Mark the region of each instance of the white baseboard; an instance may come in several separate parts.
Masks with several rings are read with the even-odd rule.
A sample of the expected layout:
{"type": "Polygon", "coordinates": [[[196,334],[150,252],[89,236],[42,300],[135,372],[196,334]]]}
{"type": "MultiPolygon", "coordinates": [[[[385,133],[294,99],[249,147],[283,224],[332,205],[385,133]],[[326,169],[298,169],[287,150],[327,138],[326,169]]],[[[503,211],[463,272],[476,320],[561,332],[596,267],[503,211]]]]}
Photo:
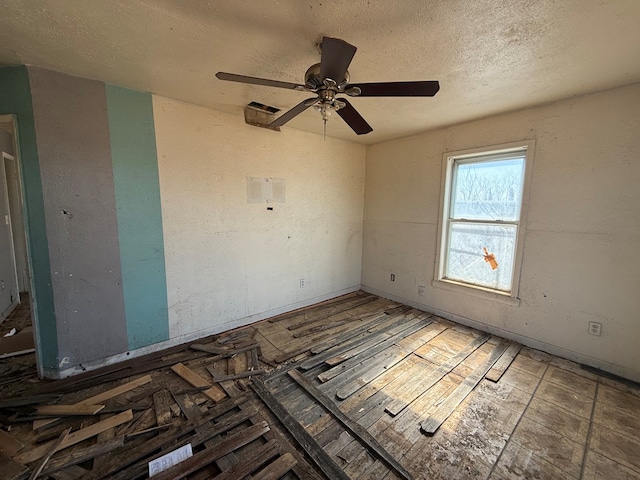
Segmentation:
{"type": "Polygon", "coordinates": [[[640,382],[640,372],[614,364],[555,345],[486,324],[423,304],[364,285],[360,288],[366,292],[404,304],[436,315],[451,321],[517,342],[532,348],[582,364],[587,365],[635,382],[640,382]]]}
{"type": "Polygon", "coordinates": [[[43,377],[53,379],[60,379],[120,362],[193,341],[229,330],[254,323],[274,316],[321,302],[360,290],[360,284],[337,291],[325,294],[282,307],[222,323],[209,328],[183,335],[161,342],[134,350],[114,355],[80,365],[76,365],[63,370],[43,369],[43,377]]]}

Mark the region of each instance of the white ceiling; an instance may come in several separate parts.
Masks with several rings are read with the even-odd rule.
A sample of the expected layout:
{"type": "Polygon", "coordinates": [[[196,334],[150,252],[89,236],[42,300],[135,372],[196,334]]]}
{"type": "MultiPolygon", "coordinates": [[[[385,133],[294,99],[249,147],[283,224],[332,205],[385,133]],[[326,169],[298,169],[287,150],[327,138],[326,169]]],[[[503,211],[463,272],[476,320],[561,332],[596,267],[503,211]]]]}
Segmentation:
{"type": "MultiPolygon", "coordinates": [[[[375,130],[358,138],[336,115],[328,123],[327,135],[364,143],[373,143],[584,93],[640,82],[640,0],[317,0],[39,0],[0,0],[0,65],[29,64],[112,83],[226,111],[241,114],[243,106],[253,100],[286,110],[309,97],[308,93],[219,81],[214,76],[217,70],[304,84],[304,71],[320,59],[317,42],[323,35],[341,38],[359,48],[349,69],[352,82],[439,80],[442,88],[434,98],[354,98],[351,102],[375,130]]],[[[284,127],[323,133],[319,114],[310,108],[284,127]]]]}

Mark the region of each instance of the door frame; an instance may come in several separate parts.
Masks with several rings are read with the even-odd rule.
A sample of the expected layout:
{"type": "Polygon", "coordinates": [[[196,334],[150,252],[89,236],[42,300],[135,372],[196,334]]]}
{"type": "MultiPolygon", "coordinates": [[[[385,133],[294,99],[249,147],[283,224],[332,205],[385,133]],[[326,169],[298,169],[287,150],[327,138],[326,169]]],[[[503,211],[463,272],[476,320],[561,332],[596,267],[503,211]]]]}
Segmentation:
{"type": "Polygon", "coordinates": [[[14,165],[17,166],[15,156],[3,151],[1,152],[2,162],[2,166],[0,174],[5,186],[5,198],[7,209],[5,220],[9,228],[10,245],[11,255],[13,262],[13,269],[16,292],[16,296],[13,302],[9,306],[7,310],[0,312],[3,322],[7,317],[20,303],[20,297],[18,277],[13,232],[10,203],[8,181],[6,175],[6,161],[8,160],[14,162],[14,165]]]}

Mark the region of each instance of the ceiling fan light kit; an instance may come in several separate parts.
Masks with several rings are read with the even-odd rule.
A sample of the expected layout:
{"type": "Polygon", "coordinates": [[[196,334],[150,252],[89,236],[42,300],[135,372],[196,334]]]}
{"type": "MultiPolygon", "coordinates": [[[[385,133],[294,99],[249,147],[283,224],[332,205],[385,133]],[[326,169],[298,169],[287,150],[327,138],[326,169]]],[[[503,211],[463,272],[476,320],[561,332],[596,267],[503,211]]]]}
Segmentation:
{"type": "Polygon", "coordinates": [[[317,96],[306,99],[267,125],[268,128],[278,129],[311,106],[320,113],[324,123],[324,129],[326,134],[326,124],[332,112],[336,112],[357,135],[370,133],[373,129],[351,104],[348,100],[336,96],[345,95],[352,97],[432,97],[439,91],[439,81],[412,81],[351,84],[348,69],[357,49],[343,40],[330,37],[323,37],[321,45],[321,62],[313,65],[305,72],[305,85],[222,72],[217,72],[216,77],[221,80],[282,88],[313,93],[317,96]]]}

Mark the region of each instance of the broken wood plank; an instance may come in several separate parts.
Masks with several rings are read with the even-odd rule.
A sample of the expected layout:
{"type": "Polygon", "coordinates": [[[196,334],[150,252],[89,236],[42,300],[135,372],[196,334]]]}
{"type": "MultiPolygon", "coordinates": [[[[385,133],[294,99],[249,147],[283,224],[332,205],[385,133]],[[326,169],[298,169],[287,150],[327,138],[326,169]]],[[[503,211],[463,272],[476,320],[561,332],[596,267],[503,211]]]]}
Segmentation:
{"type": "Polygon", "coordinates": [[[317,333],[335,328],[355,321],[351,317],[318,325],[296,332],[293,336],[295,338],[299,338],[312,335],[317,333]]]}
{"type": "Polygon", "coordinates": [[[354,394],[394,366],[413,354],[414,350],[426,344],[435,337],[441,334],[447,327],[440,324],[435,324],[417,332],[392,345],[378,354],[364,361],[324,384],[322,389],[335,388],[337,398],[343,400],[354,394]]]}
{"type": "MultiPolygon", "coordinates": [[[[106,391],[76,403],[77,406],[91,404],[100,404],[119,395],[127,392],[137,387],[145,384],[151,382],[151,375],[146,375],[108,390],[106,391]]],[[[56,422],[58,419],[48,419],[46,420],[38,420],[34,421],[33,428],[35,430],[56,422]]]]}
{"type": "Polygon", "coordinates": [[[85,469],[76,464],[71,467],[51,473],[49,476],[55,480],[76,480],[80,479],[84,480],[89,472],[85,469]]]}
{"type": "Polygon", "coordinates": [[[24,447],[24,444],[16,439],[13,435],[1,429],[0,430],[0,453],[10,457],[14,455],[24,447]]]}
{"type": "Polygon", "coordinates": [[[370,294],[361,294],[357,292],[353,292],[345,295],[314,304],[303,307],[287,312],[274,316],[267,320],[271,323],[277,322],[322,309],[329,308],[352,301],[358,297],[362,297],[370,294]]]}
{"type": "Polygon", "coordinates": [[[209,344],[201,344],[195,343],[191,344],[189,348],[194,350],[201,351],[209,353],[216,355],[225,355],[229,353],[229,348],[219,347],[209,344]]]}
{"type": "MultiPolygon", "coordinates": [[[[124,437],[120,436],[112,439],[105,442],[97,443],[91,446],[80,449],[77,449],[70,453],[63,456],[57,456],[49,461],[42,473],[48,475],[59,470],[66,469],[72,466],[88,461],[92,459],[96,459],[122,446],[124,437]]],[[[94,462],[94,468],[96,467],[94,462]]]]}
{"type": "Polygon", "coordinates": [[[154,475],[154,480],[178,480],[190,474],[211,463],[217,459],[243,446],[260,437],[270,429],[266,421],[259,424],[249,427],[235,434],[231,435],[216,443],[215,448],[208,448],[158,474],[154,475]]]}
{"type": "Polygon", "coordinates": [[[396,317],[389,316],[384,313],[379,313],[362,325],[339,336],[333,336],[322,342],[315,344],[311,350],[312,354],[317,354],[336,346],[361,335],[370,333],[370,329],[377,325],[383,324],[389,322],[396,317]]]}
{"type": "Polygon", "coordinates": [[[155,413],[153,408],[148,408],[138,415],[135,420],[127,425],[123,425],[116,433],[118,435],[129,435],[137,431],[145,430],[155,425],[155,413]]]}
{"type": "Polygon", "coordinates": [[[207,345],[199,344],[194,344],[189,347],[193,349],[204,352],[213,354],[218,355],[222,358],[230,357],[237,354],[245,352],[258,347],[260,345],[254,340],[246,345],[236,348],[232,349],[215,347],[207,345]]]}
{"type": "Polygon", "coordinates": [[[256,393],[296,440],[312,459],[319,468],[332,480],[349,480],[349,478],[344,472],[331,458],[314,439],[296,420],[268,389],[259,377],[255,377],[250,385],[256,393]]]}
{"type": "Polygon", "coordinates": [[[429,389],[448,374],[489,339],[491,335],[485,334],[475,338],[459,352],[442,365],[437,367],[435,371],[419,376],[415,381],[410,383],[408,387],[404,388],[401,393],[402,397],[393,399],[385,408],[388,413],[393,416],[397,415],[429,389]]]}
{"type": "Polygon", "coordinates": [[[29,480],[35,480],[42,471],[47,463],[51,457],[61,446],[68,436],[72,428],[70,427],[62,432],[54,443],[50,445],[50,448],[40,461],[34,469],[29,478],[29,480]]]}
{"type": "Polygon", "coordinates": [[[173,371],[184,380],[186,381],[195,387],[209,387],[208,389],[201,392],[216,403],[217,403],[226,398],[225,392],[217,386],[213,385],[213,386],[203,378],[181,363],[172,366],[171,369],[173,371]]]}
{"type": "Polygon", "coordinates": [[[256,474],[252,476],[252,480],[278,480],[291,470],[297,465],[297,461],[291,453],[287,452],[262,470],[256,474]]]}
{"type": "Polygon", "coordinates": [[[487,359],[481,364],[473,370],[471,374],[462,381],[462,382],[430,416],[421,423],[421,431],[428,435],[433,435],[440,426],[453,412],[457,407],[476,386],[497,361],[507,348],[509,343],[501,342],[493,350],[487,359]]]}
{"type": "MultiPolygon", "coordinates": [[[[288,327],[288,330],[295,330],[304,327],[308,326],[314,323],[355,308],[377,300],[379,297],[373,296],[367,298],[361,299],[347,305],[342,306],[332,311],[327,312],[318,316],[306,320],[306,318],[299,322],[288,327]]],[[[331,306],[325,308],[331,309],[331,306]]]]}
{"type": "MultiPolygon", "coordinates": [[[[286,438],[278,429],[272,429],[263,436],[267,440],[277,440],[282,450],[292,455],[296,462],[293,468],[294,473],[299,479],[310,480],[321,480],[322,477],[311,467],[294,446],[291,441],[286,438]]],[[[222,385],[226,393],[231,397],[235,397],[242,394],[234,382],[224,382],[222,385]]],[[[259,415],[250,416],[250,420],[254,425],[264,419],[259,415]]],[[[247,407],[243,404],[238,408],[245,410],[252,407],[247,407]]]]}
{"type": "MultiPolygon", "coordinates": [[[[94,436],[101,432],[133,420],[133,413],[131,409],[102,421],[101,421],[72,433],[68,435],[60,447],[61,450],[94,436]]],[[[13,459],[21,463],[30,463],[38,460],[45,455],[51,446],[52,442],[49,442],[22,453],[16,455],[13,459]]]]}
{"type": "Polygon", "coordinates": [[[304,346],[291,350],[285,351],[279,354],[274,357],[274,361],[277,363],[282,363],[290,359],[301,355],[310,350],[311,345],[302,345],[304,346]]]}
{"type": "Polygon", "coordinates": [[[403,330],[387,338],[372,345],[368,342],[337,357],[331,359],[327,359],[325,363],[328,363],[336,366],[318,375],[318,379],[325,382],[339,375],[343,372],[361,363],[365,360],[374,356],[386,349],[397,342],[429,325],[432,321],[429,319],[416,320],[415,322],[408,322],[409,326],[403,330]]]}
{"type": "Polygon", "coordinates": [[[233,380],[250,377],[266,373],[265,369],[259,369],[242,372],[231,375],[221,376],[217,376],[215,371],[211,366],[207,366],[207,369],[212,376],[214,382],[219,383],[227,381],[233,380]]]}
{"type": "Polygon", "coordinates": [[[22,396],[7,398],[0,400],[0,409],[30,405],[41,404],[45,403],[52,402],[61,398],[63,396],[60,394],[44,394],[40,395],[22,396]]]}
{"type": "Polygon", "coordinates": [[[246,397],[231,398],[212,407],[207,414],[202,414],[194,402],[184,402],[176,396],[176,401],[183,409],[188,421],[169,430],[133,448],[124,447],[115,451],[112,459],[108,462],[98,471],[94,470],[89,478],[94,479],[110,478],[128,480],[146,472],[148,460],[154,459],[167,453],[175,448],[175,439],[180,438],[202,427],[204,433],[193,435],[184,440],[183,444],[190,443],[195,447],[215,436],[232,428],[247,420],[246,414],[252,411],[239,415],[234,415],[219,423],[214,426],[210,426],[210,422],[214,419],[229,412],[238,405],[246,401],[246,397]]]}
{"type": "Polygon", "coordinates": [[[172,400],[171,395],[167,389],[161,389],[153,394],[153,402],[155,413],[157,426],[161,426],[170,422],[172,415],[170,405],[172,404],[172,400]]]}
{"type": "Polygon", "coordinates": [[[513,361],[521,349],[522,345],[516,342],[512,342],[504,353],[491,369],[484,377],[489,380],[494,382],[498,382],[501,377],[513,361]]]}
{"type": "Polygon", "coordinates": [[[389,317],[389,320],[394,320],[372,335],[365,335],[361,337],[356,337],[344,343],[339,344],[328,349],[301,363],[298,367],[303,370],[309,370],[323,363],[328,359],[343,354],[368,342],[374,345],[383,341],[392,335],[391,330],[406,328],[416,323],[416,319],[406,320],[400,323],[395,322],[400,319],[401,315],[389,317]]]}
{"type": "Polygon", "coordinates": [[[240,462],[221,474],[214,477],[217,480],[234,480],[243,478],[260,468],[279,454],[280,448],[276,440],[269,440],[266,444],[261,446],[258,451],[254,452],[247,461],[240,462]]]}
{"type": "Polygon", "coordinates": [[[100,405],[63,405],[57,404],[55,405],[40,405],[35,408],[36,412],[35,413],[39,415],[53,415],[57,417],[65,416],[86,415],[95,415],[106,407],[104,404],[100,405]]]}
{"type": "Polygon", "coordinates": [[[309,380],[297,370],[291,370],[288,375],[295,381],[310,395],[335,417],[350,433],[358,438],[366,447],[373,452],[386,464],[404,478],[408,480],[414,479],[409,472],[391,455],[385,449],[366,429],[356,422],[352,420],[338,408],[336,404],[319,389],[309,380]]]}

